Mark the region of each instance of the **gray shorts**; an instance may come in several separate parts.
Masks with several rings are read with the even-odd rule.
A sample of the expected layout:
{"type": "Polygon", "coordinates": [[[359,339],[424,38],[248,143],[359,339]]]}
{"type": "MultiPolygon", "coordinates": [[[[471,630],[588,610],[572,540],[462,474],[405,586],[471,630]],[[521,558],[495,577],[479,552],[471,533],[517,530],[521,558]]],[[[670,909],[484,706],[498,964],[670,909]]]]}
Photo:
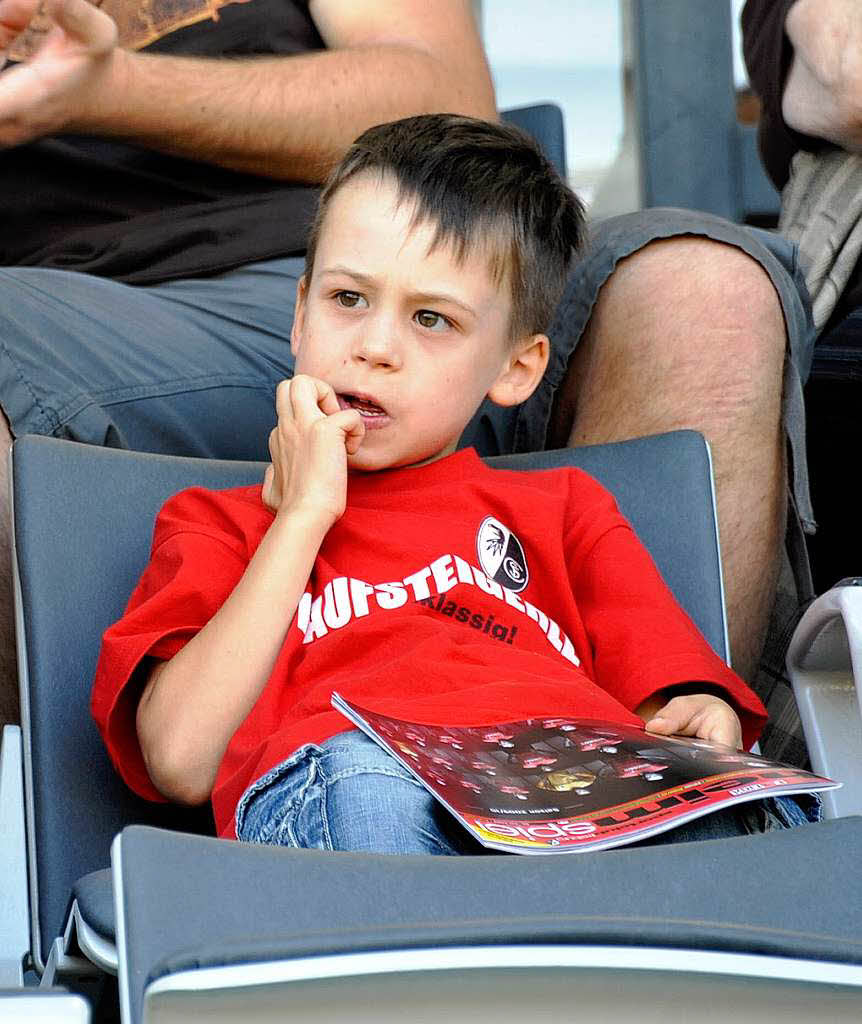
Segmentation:
{"type": "MultiPolygon", "coordinates": [[[[264,261],[220,276],[134,287],[78,273],[37,268],[0,269],[0,403],[16,436],[25,433],[49,434],[95,444],[218,458],[268,459],[267,438],[274,421],[274,392],[277,382],[292,372],[289,337],[301,259],[264,261]]],[[[679,210],[650,210],[602,222],[596,229],[591,247],[574,271],[551,328],[552,358],[542,385],[527,403],[513,411],[485,403],[463,437],[483,454],[543,449],[552,402],[601,288],[618,261],[655,239],[683,234],[704,235],[739,247],[758,260],[773,280],[782,303],[788,330],[790,356],[785,391],[786,420],[793,453],[794,488],[801,519],[810,521],[801,388],[810,366],[814,337],[792,246],[777,235],[738,226],[708,215],[679,210]]]]}

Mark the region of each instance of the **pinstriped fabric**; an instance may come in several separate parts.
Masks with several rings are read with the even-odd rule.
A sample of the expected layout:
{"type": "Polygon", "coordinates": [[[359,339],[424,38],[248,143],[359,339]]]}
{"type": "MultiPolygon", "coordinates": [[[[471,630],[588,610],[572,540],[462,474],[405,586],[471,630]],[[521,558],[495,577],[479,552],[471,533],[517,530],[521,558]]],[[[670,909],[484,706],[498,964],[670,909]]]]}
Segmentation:
{"type": "Polygon", "coordinates": [[[790,178],[782,194],[782,209],[778,230],[799,246],[800,261],[812,301],[815,326],[819,332],[828,320],[862,252],[862,156],[838,150],[816,153],[800,151],[793,158],[790,178]]]}

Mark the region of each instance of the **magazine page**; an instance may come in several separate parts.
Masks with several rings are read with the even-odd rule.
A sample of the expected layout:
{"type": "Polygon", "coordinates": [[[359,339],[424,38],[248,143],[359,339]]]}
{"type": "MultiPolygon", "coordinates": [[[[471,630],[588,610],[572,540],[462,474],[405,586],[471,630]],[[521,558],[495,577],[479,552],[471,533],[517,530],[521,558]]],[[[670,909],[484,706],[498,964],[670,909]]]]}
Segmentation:
{"type": "Polygon", "coordinates": [[[731,804],[769,796],[837,788],[841,783],[752,754],[701,740],[655,736],[635,727],[582,719],[551,717],[483,726],[451,727],[416,724],[375,713],[333,694],[333,705],[404,764],[485,847],[521,853],[558,853],[596,850],[641,840],[731,804]]]}

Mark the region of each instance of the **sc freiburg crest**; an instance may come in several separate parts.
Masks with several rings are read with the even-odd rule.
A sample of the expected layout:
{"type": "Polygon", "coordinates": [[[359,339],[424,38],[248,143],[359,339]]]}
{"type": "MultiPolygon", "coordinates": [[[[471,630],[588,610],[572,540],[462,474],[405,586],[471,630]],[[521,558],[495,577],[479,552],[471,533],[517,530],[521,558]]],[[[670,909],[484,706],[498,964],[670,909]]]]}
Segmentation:
{"type": "Polygon", "coordinates": [[[481,568],[488,577],[507,589],[517,593],[526,587],[529,580],[529,573],[523,548],[517,537],[496,518],[489,516],[484,519],[477,534],[477,553],[481,568]]]}

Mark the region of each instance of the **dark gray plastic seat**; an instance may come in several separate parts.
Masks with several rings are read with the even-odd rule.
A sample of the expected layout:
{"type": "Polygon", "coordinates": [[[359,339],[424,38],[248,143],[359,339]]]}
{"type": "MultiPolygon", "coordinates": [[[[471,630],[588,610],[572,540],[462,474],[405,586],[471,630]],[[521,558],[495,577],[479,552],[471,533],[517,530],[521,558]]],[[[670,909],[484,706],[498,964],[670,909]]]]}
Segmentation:
{"type": "Polygon", "coordinates": [[[543,103],[508,109],[500,112],[503,120],[518,127],[539,142],[545,154],[562,178],[566,177],[566,160],[564,124],[562,110],[557,104],[543,103]]]}
{"type": "MultiPolygon", "coordinates": [[[[577,970],[577,992],[607,998],[607,970],[614,969],[614,995],[636,1006],[655,975],[673,971],[673,992],[710,1003],[699,979],[722,980],[736,1000],[743,977],[771,987],[797,1007],[811,1007],[810,987],[819,976],[834,1003],[860,1011],[860,819],[845,819],[779,836],[758,836],[668,850],[629,850],[556,858],[385,858],[257,848],[179,832],[207,832],[209,820],[176,809],[139,801],[116,779],[89,715],[89,691],[103,629],[118,616],[148,556],[153,518],[165,497],[188,485],[227,486],[261,480],[264,466],[168,457],[89,447],[41,437],[26,437],[13,446],[15,535],[33,962],[42,969],[50,949],[53,969],[82,970],[78,947],[103,968],[118,958],[126,1021],[142,1019],[146,999],[175,1000],[177,1020],[190,1020],[193,989],[232,1013],[243,1014],[251,993],[309,1014],[327,998],[322,976],[370,986],[377,970],[387,975],[394,1013],[403,1002],[402,981],[422,982],[442,969],[467,1002],[508,963],[535,997],[558,990],[559,971],[577,970]],[[301,978],[311,1003],[280,990],[301,978]],[[116,845],[113,873],[105,871],[112,836],[130,825],[116,845]],[[831,882],[799,885],[806,869],[831,882]],[[72,927],[64,929],[73,893],[72,927]]],[[[677,432],[637,441],[498,460],[502,466],[583,465],[616,495],[678,597],[720,652],[727,655],[708,448],[699,434],[677,432]]],[[[521,1004],[509,987],[496,986],[500,1015],[521,1004]]],[[[442,990],[428,982],[427,998],[442,990]]]]}
{"type": "MultiPolygon", "coordinates": [[[[152,526],[157,511],[169,495],[196,482],[230,487],[262,478],[260,464],[181,459],[104,449],[34,435],[15,441],[12,459],[18,631],[31,915],[31,953],[37,969],[43,971],[52,944],[63,932],[74,883],[92,871],[107,868],[111,838],[131,821],[199,831],[211,828],[209,816],[149,803],[136,798],[115,775],[89,712],[89,695],[102,633],[119,615],[148,558],[152,526]]],[[[101,938],[114,939],[101,913],[101,938]]],[[[90,884],[83,892],[90,902],[99,888],[90,884]]]]}
{"type": "Polygon", "coordinates": [[[269,1019],[263,1008],[277,1006],[280,1021],[300,1020],[305,1012],[333,1022],[365,995],[371,995],[380,1021],[402,1012],[402,1020],[469,1019],[504,1021],[531,1019],[585,1019],[592,998],[597,1021],[657,1020],[644,1014],[645,999],[659,998],[675,1006],[684,1022],[714,1021],[717,994],[729,1020],[854,1021],[862,1009],[862,873],[858,872],[862,819],[857,817],[770,834],[676,845],[554,857],[399,857],[280,849],[132,827],[114,842],[114,865],[121,932],[120,992],[127,1021],[171,1019],[221,1004],[224,1014],[241,1001],[243,1020],[269,1019]],[[552,1009],[558,999],[568,1000],[578,1016],[555,1016],[552,1009]],[[807,885],[813,871],[841,884],[807,885]],[[484,992],[478,1016],[474,1002],[476,990],[484,992]]]}
{"type": "MultiPolygon", "coordinates": [[[[209,816],[138,800],[115,775],[89,712],[89,693],[103,630],[118,617],[148,557],[152,526],[157,510],[169,495],[193,483],[223,488],[261,480],[264,465],[171,457],[92,447],[36,436],[19,439],[13,447],[14,525],[18,589],[18,616],[31,913],[31,954],[42,971],[52,945],[63,932],[74,885],[91,872],[106,869],[111,839],[128,823],[199,832],[211,830],[209,816]]],[[[680,600],[719,652],[727,654],[708,449],[698,433],[677,432],[648,439],[579,449],[500,458],[495,464],[536,468],[564,464],[581,465],[606,483],[638,530],[680,600]]],[[[76,890],[78,920],[91,922],[96,940],[113,941],[108,905],[110,875],[82,881],[76,890]]]]}

